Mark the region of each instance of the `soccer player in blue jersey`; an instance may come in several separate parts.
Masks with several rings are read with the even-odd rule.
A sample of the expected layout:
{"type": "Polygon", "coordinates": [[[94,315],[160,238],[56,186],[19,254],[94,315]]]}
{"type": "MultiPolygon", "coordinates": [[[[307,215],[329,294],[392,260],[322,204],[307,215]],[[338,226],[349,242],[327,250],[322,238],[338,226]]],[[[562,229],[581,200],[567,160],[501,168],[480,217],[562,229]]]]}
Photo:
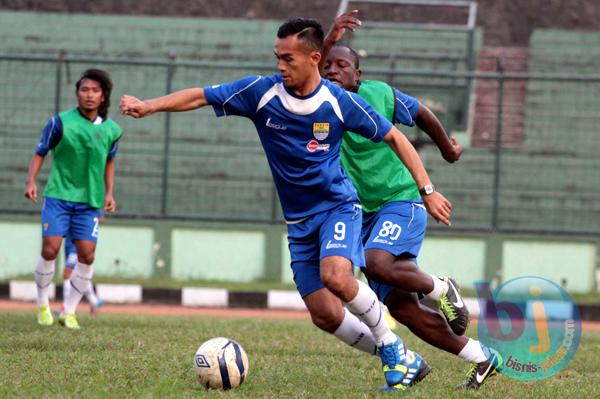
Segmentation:
{"type": "Polygon", "coordinates": [[[108,117],[112,82],[107,72],[97,69],[87,69],[76,83],[77,107],[54,116],[47,122],[38,145],[30,162],[24,196],[36,203],[38,196],[36,178],[48,152],[52,150],[53,163],[45,190],[42,208],[42,246],[41,255],[37,262],[35,275],[38,297],[38,324],[45,326],[53,325],[54,319],[49,306],[48,289],[54,275],[56,258],[65,236],[70,233],[77,249],[78,261],[70,279],[71,291],[64,301],[64,310],[59,317],[59,323],[74,331],[80,328],[76,318],[75,311],[82,297],[88,290],[91,284],[99,221],[103,209],[109,212],[115,211],[116,203],[113,195],[114,175],[114,159],[122,132],[119,126],[108,117]]]}
{"type": "MultiPolygon", "coordinates": [[[[422,208],[422,199],[428,193],[420,193],[414,181],[387,147],[363,139],[349,131],[344,137],[341,160],[344,168],[355,185],[363,206],[363,242],[366,254],[366,272],[371,287],[387,306],[394,317],[427,343],[472,362],[472,367],[479,375],[469,371],[467,381],[460,387],[477,390],[483,382],[493,374],[501,361],[497,353],[475,340],[464,336],[468,323],[468,312],[452,278],[440,279],[420,270],[416,262],[426,231],[426,215],[422,208]],[[416,293],[438,302],[444,317],[421,304],[416,293]]],[[[451,163],[458,160],[463,150],[457,142],[449,138],[440,122],[430,110],[416,99],[381,81],[363,80],[357,53],[349,47],[335,44],[343,37],[346,30],[354,30],[361,22],[354,17],[357,9],[338,16],[324,42],[322,69],[323,76],[347,90],[357,93],[394,123],[410,126],[416,125],[432,138],[444,159],[451,163]]]]}
{"type": "MultiPolygon", "coordinates": [[[[122,113],[138,118],[157,112],[180,112],[211,105],[217,116],[235,115],[247,117],[253,121],[267,156],[288,228],[288,238],[295,283],[310,313],[314,324],[349,344],[357,346],[355,331],[362,328],[373,337],[376,344],[382,363],[387,388],[404,389],[424,377],[429,369],[422,357],[407,349],[399,338],[389,330],[374,291],[354,277],[352,266],[365,265],[363,250],[360,240],[361,212],[356,191],[340,165],[340,147],[343,133],[348,129],[374,141],[385,141],[407,166],[419,186],[423,187],[432,184],[417,153],[405,136],[360,98],[321,78],[318,67],[324,35],[319,22],[307,19],[295,19],[284,23],[278,30],[274,51],[279,73],[273,76],[249,76],[234,82],[200,88],[185,89],[162,97],[143,101],[131,96],[123,96],[120,106],[122,113]]],[[[451,205],[442,195],[436,192],[423,201],[434,219],[450,224],[451,205]]]]}

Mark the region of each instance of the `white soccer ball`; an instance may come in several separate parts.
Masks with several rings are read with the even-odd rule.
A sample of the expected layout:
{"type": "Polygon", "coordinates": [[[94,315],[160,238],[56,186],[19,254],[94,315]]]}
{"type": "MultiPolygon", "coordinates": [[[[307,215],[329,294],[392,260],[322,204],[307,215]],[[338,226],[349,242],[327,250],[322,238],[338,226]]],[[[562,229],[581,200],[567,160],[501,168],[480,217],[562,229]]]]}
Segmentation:
{"type": "Polygon", "coordinates": [[[222,337],[217,337],[204,342],[198,349],[194,358],[194,367],[200,383],[207,388],[212,389],[219,389],[226,390],[235,388],[242,384],[248,374],[249,364],[247,356],[244,350],[236,341],[222,337]]]}

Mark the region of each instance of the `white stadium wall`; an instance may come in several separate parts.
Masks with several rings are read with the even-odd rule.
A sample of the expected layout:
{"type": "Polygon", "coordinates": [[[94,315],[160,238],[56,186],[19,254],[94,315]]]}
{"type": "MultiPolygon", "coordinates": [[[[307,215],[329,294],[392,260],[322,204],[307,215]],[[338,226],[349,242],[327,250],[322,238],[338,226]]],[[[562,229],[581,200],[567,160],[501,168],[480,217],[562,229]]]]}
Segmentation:
{"type": "MultiPolygon", "coordinates": [[[[266,280],[293,283],[285,226],[257,225],[227,225],[211,223],[180,223],[157,221],[150,222],[110,219],[101,228],[95,264],[97,275],[143,278],[155,275],[167,275],[180,280],[192,279],[243,282],[266,280]]],[[[502,282],[518,276],[533,275],[547,278],[564,285],[570,292],[589,292],[596,288],[595,279],[599,242],[589,237],[526,236],[486,233],[466,233],[434,230],[427,235],[419,259],[420,267],[433,275],[453,275],[463,287],[472,289],[476,280],[499,278],[502,282]]],[[[41,248],[40,227],[35,217],[0,221],[0,279],[5,280],[18,276],[33,276],[33,267],[41,248]]],[[[57,264],[62,267],[64,258],[61,252],[57,264]]]]}

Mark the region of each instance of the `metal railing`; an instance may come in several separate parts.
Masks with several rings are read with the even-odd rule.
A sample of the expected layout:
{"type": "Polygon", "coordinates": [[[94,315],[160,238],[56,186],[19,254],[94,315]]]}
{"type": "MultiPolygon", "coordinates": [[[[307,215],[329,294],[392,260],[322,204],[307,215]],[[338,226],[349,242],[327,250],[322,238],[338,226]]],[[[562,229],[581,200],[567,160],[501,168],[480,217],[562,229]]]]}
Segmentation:
{"type": "MultiPolygon", "coordinates": [[[[487,145],[470,146],[473,137],[481,132],[472,131],[470,137],[463,137],[464,155],[456,165],[447,166],[432,146],[421,151],[433,180],[455,204],[455,221],[453,225],[456,229],[587,234],[600,234],[600,207],[596,198],[600,195],[600,162],[596,154],[600,151],[600,137],[596,133],[599,123],[600,75],[586,75],[484,72],[429,71],[375,68],[365,71],[366,78],[390,79],[400,90],[409,85],[420,98],[429,98],[449,106],[453,86],[472,80],[475,94],[482,82],[492,83],[490,102],[485,109],[476,106],[470,116],[472,127],[478,118],[493,119],[493,136],[487,145]],[[518,146],[504,144],[506,136],[521,134],[518,146]],[[526,94],[515,97],[512,91],[516,85],[526,94]],[[442,90],[426,94],[437,82],[442,90]],[[446,100],[431,97],[448,92],[446,100]]],[[[190,115],[166,114],[151,117],[145,123],[119,116],[113,104],[112,114],[125,131],[117,164],[117,193],[122,217],[213,220],[239,222],[278,223],[282,217],[265,159],[251,123],[217,120],[207,110],[190,115]]],[[[219,83],[250,74],[275,73],[274,63],[198,62],[177,60],[174,56],[165,60],[59,56],[0,55],[0,77],[2,81],[0,99],[0,155],[2,165],[0,176],[0,213],[34,213],[40,210],[22,198],[22,190],[28,163],[44,123],[53,113],[75,106],[73,84],[80,71],[91,66],[106,68],[114,78],[114,105],[122,93],[153,97],[185,87],[219,83]]],[[[411,138],[421,137],[416,129],[402,129],[411,138]]],[[[40,176],[41,186],[47,175],[47,166],[40,176]]],[[[443,122],[448,117],[442,110],[438,115],[443,122]]]]}

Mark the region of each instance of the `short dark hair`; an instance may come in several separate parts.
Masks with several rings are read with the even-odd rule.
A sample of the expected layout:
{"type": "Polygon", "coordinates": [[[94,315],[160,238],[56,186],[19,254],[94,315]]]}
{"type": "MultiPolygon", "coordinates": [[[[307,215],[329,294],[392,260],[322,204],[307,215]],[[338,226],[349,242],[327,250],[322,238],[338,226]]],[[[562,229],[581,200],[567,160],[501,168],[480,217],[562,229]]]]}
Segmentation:
{"type": "Polygon", "coordinates": [[[87,69],[76,83],[76,91],[78,91],[80,87],[83,80],[88,79],[93,80],[100,83],[104,97],[104,101],[102,102],[98,110],[98,114],[103,118],[106,119],[110,105],[110,96],[112,91],[113,85],[112,81],[109,75],[105,70],[93,69],[87,69]]]}
{"type": "Polygon", "coordinates": [[[297,34],[299,39],[300,39],[306,43],[315,50],[319,51],[322,49],[324,40],[324,32],[320,23],[314,19],[306,18],[297,18],[289,20],[280,26],[277,33],[277,37],[281,39],[293,35],[297,34]]]}
{"type": "Polygon", "coordinates": [[[359,69],[360,68],[360,64],[359,61],[360,57],[356,51],[352,48],[348,46],[339,44],[334,45],[334,47],[337,47],[344,48],[348,49],[354,59],[354,65],[355,69],[359,69]]]}

